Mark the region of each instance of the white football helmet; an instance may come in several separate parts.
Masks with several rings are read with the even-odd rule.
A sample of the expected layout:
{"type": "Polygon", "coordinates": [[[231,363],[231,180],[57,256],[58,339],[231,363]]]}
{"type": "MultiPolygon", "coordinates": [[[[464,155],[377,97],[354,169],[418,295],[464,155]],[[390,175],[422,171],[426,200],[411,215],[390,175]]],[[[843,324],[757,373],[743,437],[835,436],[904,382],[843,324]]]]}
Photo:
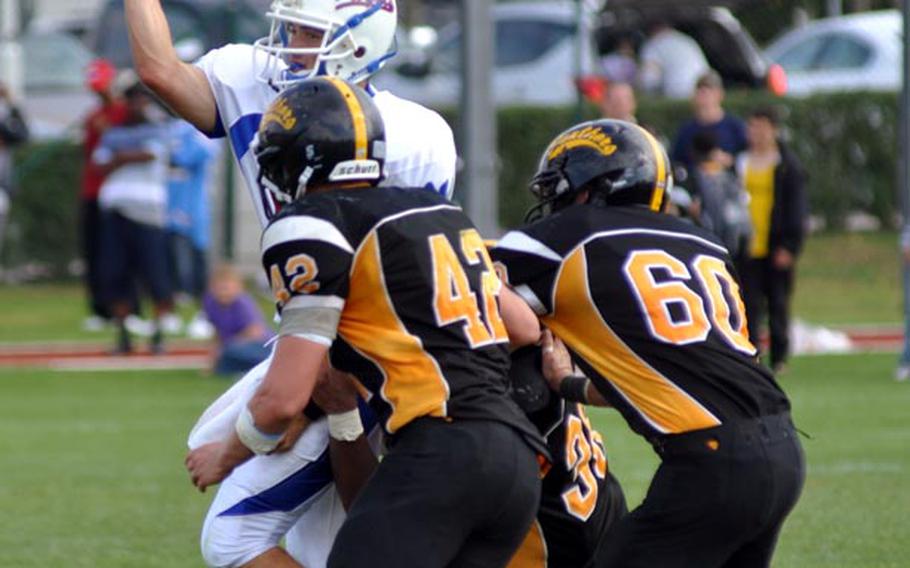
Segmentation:
{"type": "Polygon", "coordinates": [[[364,80],[376,72],[396,53],[395,36],[397,24],[397,8],[395,0],[273,0],[266,17],[271,21],[270,35],[254,42],[254,56],[258,78],[281,90],[296,81],[316,75],[332,75],[354,83],[364,80]],[[288,29],[305,28],[322,32],[322,42],[318,47],[294,47],[290,45],[288,29]],[[301,56],[316,56],[311,68],[296,61],[301,56]],[[260,52],[265,52],[267,57],[256,56],[260,52]]]}

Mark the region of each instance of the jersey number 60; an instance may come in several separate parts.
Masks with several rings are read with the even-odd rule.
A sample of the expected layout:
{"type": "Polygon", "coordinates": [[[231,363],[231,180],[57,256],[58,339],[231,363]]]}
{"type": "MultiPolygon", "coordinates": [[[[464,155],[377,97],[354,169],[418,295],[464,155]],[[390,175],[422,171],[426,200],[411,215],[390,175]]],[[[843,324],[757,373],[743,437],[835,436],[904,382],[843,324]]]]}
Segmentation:
{"type": "Polygon", "coordinates": [[[663,250],[639,250],[631,253],[622,267],[641,308],[652,336],[668,343],[683,345],[706,340],[713,327],[732,348],[749,355],[754,355],[757,351],[748,336],[746,315],[738,284],[728,271],[722,259],[708,255],[699,255],[688,266],[663,250]],[[693,280],[694,272],[701,294],[692,289],[685,283],[693,280]],[[670,277],[657,282],[656,273],[663,273],[670,277]],[[675,307],[675,317],[670,310],[675,307]]]}

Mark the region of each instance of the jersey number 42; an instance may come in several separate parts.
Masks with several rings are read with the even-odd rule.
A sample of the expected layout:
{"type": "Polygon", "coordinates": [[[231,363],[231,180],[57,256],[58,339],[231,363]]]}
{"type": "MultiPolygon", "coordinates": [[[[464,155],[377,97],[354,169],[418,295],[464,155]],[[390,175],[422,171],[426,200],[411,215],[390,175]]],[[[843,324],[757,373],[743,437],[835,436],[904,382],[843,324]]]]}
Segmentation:
{"type": "Polygon", "coordinates": [[[445,234],[435,234],[428,237],[433,269],[434,296],[433,307],[437,323],[441,327],[460,321],[467,339],[472,348],[508,341],[506,328],[499,312],[497,298],[503,286],[495,271],[483,240],[475,229],[464,229],[459,235],[460,258],[445,234]],[[481,268],[479,302],[477,293],[473,289],[464,265],[470,267],[477,266],[481,268]]]}

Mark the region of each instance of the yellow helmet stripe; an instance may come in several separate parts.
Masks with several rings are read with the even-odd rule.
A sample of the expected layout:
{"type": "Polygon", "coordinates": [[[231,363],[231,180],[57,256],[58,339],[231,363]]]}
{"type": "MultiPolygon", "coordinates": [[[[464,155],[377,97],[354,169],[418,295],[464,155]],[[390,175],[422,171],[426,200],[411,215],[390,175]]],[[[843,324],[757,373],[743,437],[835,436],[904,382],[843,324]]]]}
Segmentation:
{"type": "Polygon", "coordinates": [[[668,165],[665,158],[665,153],[659,141],[649,132],[645,128],[638,127],[651,146],[653,153],[654,151],[657,172],[655,185],[652,191],[650,205],[650,209],[654,211],[658,211],[662,203],[667,183],[667,171],[668,165]]]}
{"type": "Polygon", "coordinates": [[[354,92],[347,83],[336,77],[326,77],[340,92],[347,105],[352,118],[354,128],[355,140],[355,159],[360,160],[364,160],[368,158],[367,143],[367,131],[366,118],[362,107],[354,92]]]}

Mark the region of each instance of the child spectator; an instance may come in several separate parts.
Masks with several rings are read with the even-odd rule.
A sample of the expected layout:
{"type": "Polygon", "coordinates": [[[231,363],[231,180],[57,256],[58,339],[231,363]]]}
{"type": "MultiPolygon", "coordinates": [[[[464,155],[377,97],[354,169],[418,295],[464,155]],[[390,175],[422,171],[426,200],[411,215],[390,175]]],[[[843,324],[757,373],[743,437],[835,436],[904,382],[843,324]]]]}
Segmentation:
{"type": "Polygon", "coordinates": [[[726,167],[726,161],[713,133],[708,130],[696,134],[692,142],[695,168],[690,177],[690,186],[695,198],[699,223],[719,237],[734,260],[743,251],[751,234],[751,223],[748,205],[749,198],[736,175],[726,167]]]}
{"type": "Polygon", "coordinates": [[[244,286],[241,276],[233,266],[226,264],[218,265],[212,272],[208,290],[203,299],[203,309],[207,318],[215,329],[218,345],[213,361],[213,373],[220,375],[243,374],[269,356],[269,350],[265,345],[273,335],[271,329],[267,326],[259,309],[252,297],[244,291],[244,286]]]}

